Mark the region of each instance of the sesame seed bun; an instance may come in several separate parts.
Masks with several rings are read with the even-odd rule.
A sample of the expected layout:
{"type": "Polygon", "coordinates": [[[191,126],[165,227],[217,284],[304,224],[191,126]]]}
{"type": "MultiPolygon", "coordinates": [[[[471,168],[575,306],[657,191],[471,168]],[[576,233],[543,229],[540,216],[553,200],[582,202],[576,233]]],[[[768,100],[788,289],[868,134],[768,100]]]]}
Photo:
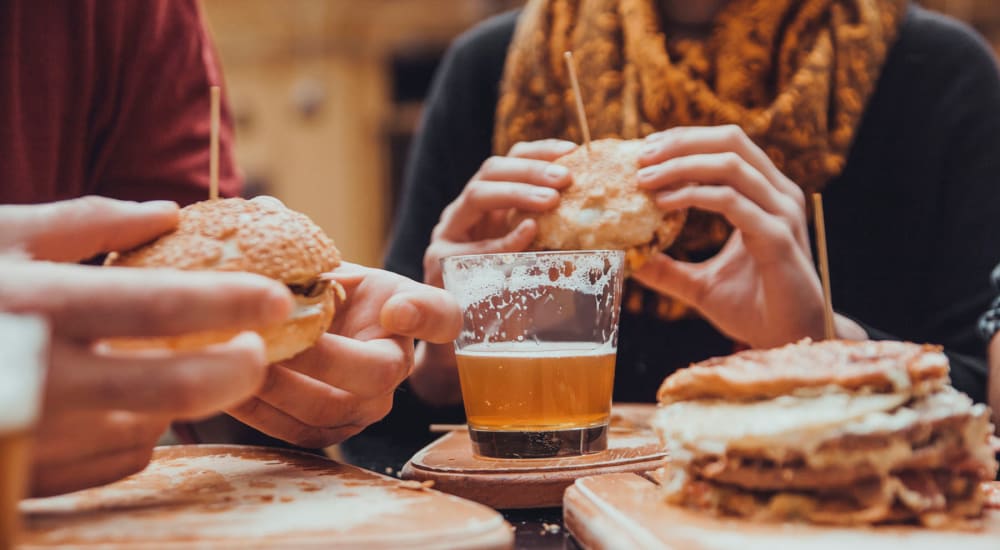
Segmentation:
{"type": "MultiPolygon", "coordinates": [[[[328,328],[335,314],[335,296],[343,297],[343,289],[334,282],[319,277],[340,265],[340,255],[332,240],[306,216],[270,201],[233,198],[196,203],[181,210],[177,229],[143,246],[109,257],[106,265],[131,267],[218,271],[243,271],[265,276],[288,285],[295,295],[296,307],[292,315],[285,323],[256,330],[266,343],[268,363],[288,359],[311,347],[328,328]]],[[[119,349],[162,348],[190,350],[229,340],[237,333],[232,331],[209,331],[167,338],[117,339],[108,343],[119,349]]]]}

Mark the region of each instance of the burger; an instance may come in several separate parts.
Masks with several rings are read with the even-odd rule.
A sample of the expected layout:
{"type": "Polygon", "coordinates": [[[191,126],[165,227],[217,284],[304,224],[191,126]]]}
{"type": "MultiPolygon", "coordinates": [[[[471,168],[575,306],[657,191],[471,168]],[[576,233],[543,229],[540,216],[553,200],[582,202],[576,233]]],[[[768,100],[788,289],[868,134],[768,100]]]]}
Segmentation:
{"type": "Polygon", "coordinates": [[[660,404],[653,423],[669,455],[659,480],[668,502],[720,515],[766,520],[802,520],[819,524],[854,525],[908,522],[934,527],[964,526],[981,516],[986,498],[981,482],[994,479],[998,467],[989,441],[993,431],[987,406],[975,403],[949,385],[947,359],[939,347],[900,342],[805,341],[772,350],[753,350],[696,364],[667,377],[657,394],[660,404]]]}
{"type": "Polygon", "coordinates": [[[580,147],[555,161],[569,170],[573,177],[573,184],[563,191],[560,203],[554,210],[540,214],[520,213],[515,217],[515,223],[527,218],[536,219],[538,232],[532,248],[538,250],[616,249],[625,251],[628,269],[637,270],[651,254],[667,249],[680,233],[686,218],[686,211],[662,212],[655,204],[651,196],[637,187],[639,160],[644,142],[639,140],[602,139],[591,142],[590,148],[580,147]]]}
{"type": "MultiPolygon", "coordinates": [[[[312,346],[328,328],[334,316],[336,301],[344,298],[343,288],[326,275],[340,264],[340,255],[332,240],[305,215],[288,209],[275,201],[232,198],[197,203],[181,209],[177,229],[135,249],[110,255],[105,263],[113,266],[209,271],[238,271],[258,274],[281,282],[289,288],[295,298],[295,308],[289,319],[282,324],[256,329],[265,343],[268,362],[278,362],[292,357],[312,346]]],[[[117,339],[108,343],[117,348],[167,348],[180,350],[195,349],[232,339],[237,333],[230,331],[208,331],[171,337],[117,339]]]]}

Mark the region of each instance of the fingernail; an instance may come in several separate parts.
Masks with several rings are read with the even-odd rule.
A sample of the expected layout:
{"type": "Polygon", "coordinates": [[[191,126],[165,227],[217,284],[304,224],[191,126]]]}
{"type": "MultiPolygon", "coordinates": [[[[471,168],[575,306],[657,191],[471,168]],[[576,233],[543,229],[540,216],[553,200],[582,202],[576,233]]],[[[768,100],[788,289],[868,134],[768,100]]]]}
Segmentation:
{"type": "Polygon", "coordinates": [[[385,327],[390,329],[406,333],[411,333],[419,328],[423,321],[423,316],[419,308],[408,302],[403,302],[393,308],[392,313],[392,327],[385,327]]]}
{"type": "Polygon", "coordinates": [[[262,313],[265,319],[286,319],[292,312],[292,303],[290,292],[286,289],[278,287],[269,291],[266,298],[261,305],[262,313]]]}
{"type": "Polygon", "coordinates": [[[558,146],[558,150],[563,152],[568,153],[573,150],[575,150],[578,146],[577,144],[569,141],[559,141],[558,146]]]}
{"type": "Polygon", "coordinates": [[[647,144],[649,145],[644,146],[641,152],[641,157],[648,157],[656,154],[659,149],[658,145],[651,144],[647,144]]]}
{"type": "Polygon", "coordinates": [[[177,203],[173,201],[163,200],[153,200],[155,201],[150,201],[139,203],[140,208],[150,212],[163,212],[177,210],[179,207],[177,203]]]}
{"type": "Polygon", "coordinates": [[[546,168],[544,173],[546,177],[551,180],[556,181],[560,180],[566,177],[570,173],[566,167],[556,164],[549,164],[546,168]]]}
{"type": "Polygon", "coordinates": [[[557,196],[558,192],[552,189],[541,187],[532,190],[532,194],[537,198],[543,200],[549,200],[557,196]]]}
{"type": "Polygon", "coordinates": [[[656,175],[659,170],[657,166],[651,166],[640,169],[637,174],[637,179],[640,181],[645,181],[651,179],[656,175]]]}

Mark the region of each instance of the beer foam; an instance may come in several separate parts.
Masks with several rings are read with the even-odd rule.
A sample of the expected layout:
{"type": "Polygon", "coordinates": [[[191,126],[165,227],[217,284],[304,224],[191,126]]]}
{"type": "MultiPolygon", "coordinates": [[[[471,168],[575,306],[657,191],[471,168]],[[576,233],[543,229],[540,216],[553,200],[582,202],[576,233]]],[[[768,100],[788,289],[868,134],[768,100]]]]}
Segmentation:
{"type": "Polygon", "coordinates": [[[617,283],[622,276],[623,256],[606,251],[585,252],[533,253],[529,256],[522,254],[501,254],[476,257],[447,258],[444,276],[446,287],[455,297],[463,309],[502,294],[504,290],[512,292],[538,290],[542,292],[547,288],[557,288],[594,296],[598,296],[606,292],[609,285],[617,283]],[[523,261],[529,257],[532,261],[528,263],[523,261]]]}
{"type": "Polygon", "coordinates": [[[49,333],[47,324],[41,317],[26,315],[16,315],[0,313],[0,431],[10,431],[30,427],[37,418],[40,407],[42,389],[47,363],[49,333]]]}
{"type": "Polygon", "coordinates": [[[533,357],[544,357],[553,358],[616,354],[616,347],[609,343],[598,344],[590,342],[543,342],[523,341],[521,342],[498,342],[471,344],[456,352],[460,355],[513,356],[531,355],[533,357]]]}

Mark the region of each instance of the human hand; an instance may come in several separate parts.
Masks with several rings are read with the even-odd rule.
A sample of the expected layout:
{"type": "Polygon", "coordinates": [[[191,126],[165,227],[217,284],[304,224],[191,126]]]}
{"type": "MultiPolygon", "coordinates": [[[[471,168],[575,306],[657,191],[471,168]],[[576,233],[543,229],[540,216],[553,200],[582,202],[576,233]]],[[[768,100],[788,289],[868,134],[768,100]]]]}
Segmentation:
{"type": "Polygon", "coordinates": [[[0,205],[0,253],[20,253],[32,259],[65,262],[77,262],[108,251],[129,249],[151,240],[175,227],[178,222],[178,204],[168,201],[156,201],[141,203],[117,200],[96,196],[87,196],[82,198],[36,205],[0,205]]]}
{"type": "MultiPolygon", "coordinates": [[[[0,280],[0,310],[46,316],[52,328],[50,363],[34,456],[34,495],[71,491],[123,477],[144,467],[155,441],[171,418],[198,418],[242,400],[260,386],[265,373],[263,345],[257,335],[248,331],[228,343],[195,352],[176,353],[168,351],[126,352],[108,349],[99,342],[112,337],[168,336],[203,330],[241,330],[282,321],[292,311],[291,293],[281,284],[255,275],[102,268],[0,258],[4,275],[0,280]]],[[[138,245],[175,226],[177,206],[171,203],[142,204],[90,198],[48,205],[0,207],[0,246],[8,250],[19,250],[41,260],[79,260],[105,251],[138,245]]]]}
{"type": "Polygon", "coordinates": [[[264,433],[302,447],[319,448],[337,443],[358,433],[387,414],[391,408],[394,390],[408,375],[413,364],[413,338],[439,343],[452,342],[461,328],[461,313],[453,298],[446,292],[385,271],[343,263],[332,275],[346,288],[348,299],[339,305],[330,329],[312,348],[287,361],[271,366],[263,386],[251,399],[227,410],[230,415],[264,433]]]}
{"type": "Polygon", "coordinates": [[[439,222],[433,230],[430,244],[424,256],[424,279],[427,284],[443,287],[440,259],[454,255],[515,252],[524,251],[535,237],[537,226],[534,220],[526,219],[510,230],[508,221],[510,211],[543,212],[555,208],[559,201],[559,191],[569,186],[573,180],[567,169],[551,162],[575,149],[576,145],[570,142],[558,140],[544,140],[532,142],[522,142],[513,146],[507,157],[495,156],[485,161],[457,198],[444,209],[439,222]]]}
{"type": "MultiPolygon", "coordinates": [[[[645,286],[688,303],[729,337],[756,347],[772,347],[807,337],[824,338],[823,291],[811,258],[804,195],[737,126],[675,128],[649,136],[640,164],[638,187],[654,193],[656,204],[664,210],[695,208],[723,215],[735,228],[722,250],[713,258],[697,264],[678,261],[663,254],[654,255],[633,277],[645,286]]],[[[837,334],[845,338],[866,338],[863,328],[839,315],[836,320],[837,334]]]]}

